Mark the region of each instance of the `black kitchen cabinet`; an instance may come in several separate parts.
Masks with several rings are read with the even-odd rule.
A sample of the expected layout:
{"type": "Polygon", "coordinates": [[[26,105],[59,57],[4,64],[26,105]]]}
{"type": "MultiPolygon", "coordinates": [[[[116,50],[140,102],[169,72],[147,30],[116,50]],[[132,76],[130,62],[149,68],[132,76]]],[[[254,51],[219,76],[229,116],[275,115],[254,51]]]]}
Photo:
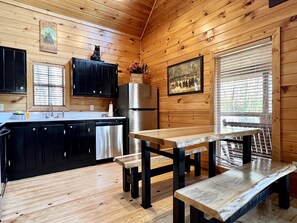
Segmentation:
{"type": "Polygon", "coordinates": [[[45,172],[49,172],[62,168],[67,165],[65,163],[66,159],[65,136],[65,131],[64,124],[42,124],[41,127],[41,136],[40,138],[42,139],[41,143],[42,155],[42,166],[45,172]]]}
{"type": "Polygon", "coordinates": [[[7,144],[8,172],[8,176],[9,180],[17,179],[27,177],[38,175],[40,173],[41,163],[41,153],[40,149],[38,145],[38,128],[36,124],[27,124],[29,125],[13,126],[9,126],[10,132],[8,136],[7,144]]]}
{"type": "Polygon", "coordinates": [[[74,166],[79,165],[87,165],[94,164],[95,160],[95,127],[94,123],[86,122],[83,122],[79,123],[75,123],[67,124],[67,144],[68,156],[69,164],[74,166]]]}
{"type": "Polygon", "coordinates": [[[17,49],[5,47],[0,47],[0,92],[5,93],[25,93],[26,91],[26,51],[24,50],[17,49]]]}
{"type": "Polygon", "coordinates": [[[73,78],[73,95],[80,95],[91,96],[95,94],[97,92],[94,92],[95,88],[94,86],[95,82],[94,77],[94,73],[91,69],[91,63],[87,63],[87,61],[74,58],[73,58],[72,62],[73,78]]]}
{"type": "Polygon", "coordinates": [[[82,96],[94,96],[108,98],[113,98],[117,97],[118,89],[118,72],[117,68],[118,68],[116,64],[112,64],[96,61],[79,59],[77,58],[72,58],[72,81],[73,95],[82,96]]]}
{"type": "Polygon", "coordinates": [[[8,176],[9,180],[14,180],[59,171],[95,164],[96,160],[95,155],[95,122],[89,121],[91,122],[42,122],[30,123],[8,124],[8,127],[11,131],[8,137],[7,149],[8,153],[8,176]]]}

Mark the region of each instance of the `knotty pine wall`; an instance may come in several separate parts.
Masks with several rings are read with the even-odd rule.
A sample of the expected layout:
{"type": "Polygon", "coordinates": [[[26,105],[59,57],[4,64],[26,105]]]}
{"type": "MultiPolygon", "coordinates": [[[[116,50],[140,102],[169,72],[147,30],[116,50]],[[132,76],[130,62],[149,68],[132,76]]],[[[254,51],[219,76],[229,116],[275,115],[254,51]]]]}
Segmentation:
{"type": "MultiPolygon", "coordinates": [[[[272,8],[268,8],[268,0],[158,0],[141,43],[141,59],[150,66],[151,74],[151,84],[157,86],[160,91],[160,128],[170,127],[189,126],[199,124],[211,124],[213,120],[213,77],[211,73],[213,64],[212,55],[217,52],[235,47],[271,36],[280,26],[281,34],[281,112],[280,120],[281,128],[281,160],[290,162],[297,161],[297,0],[290,0],[272,8]],[[167,66],[199,56],[204,55],[204,93],[167,97],[167,66]]],[[[293,190],[297,185],[297,177],[293,176],[293,190]]],[[[208,157],[204,156],[203,161],[205,166],[208,157]]]]}
{"type": "Polygon", "coordinates": [[[27,50],[27,82],[28,84],[27,95],[9,94],[0,94],[0,103],[4,104],[6,111],[12,111],[29,109],[29,111],[38,110],[47,110],[47,108],[32,108],[32,62],[41,62],[64,65],[66,69],[66,97],[69,111],[89,111],[89,105],[95,105],[95,111],[107,111],[108,106],[110,99],[100,99],[92,97],[75,97],[70,95],[70,85],[71,81],[70,68],[70,59],[74,57],[85,59],[89,59],[92,54],[94,49],[94,45],[101,45],[102,60],[111,63],[118,63],[119,67],[119,84],[129,82],[129,73],[125,70],[132,61],[139,59],[140,40],[115,31],[104,29],[98,26],[48,12],[18,3],[6,0],[0,2],[0,45],[10,47],[23,49],[27,50]],[[54,22],[58,24],[58,54],[42,52],[39,49],[39,20],[44,20],[54,22]]]}

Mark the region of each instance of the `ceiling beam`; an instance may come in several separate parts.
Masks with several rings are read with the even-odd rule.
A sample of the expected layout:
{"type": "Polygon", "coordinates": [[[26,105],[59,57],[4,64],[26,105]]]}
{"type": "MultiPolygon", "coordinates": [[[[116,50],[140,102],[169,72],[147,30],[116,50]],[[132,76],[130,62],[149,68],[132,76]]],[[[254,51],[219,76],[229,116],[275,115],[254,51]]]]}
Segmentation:
{"type": "Polygon", "coordinates": [[[140,39],[141,41],[145,32],[150,19],[153,11],[157,2],[157,0],[155,0],[154,4],[153,5],[147,20],[142,32],[140,39]]]}

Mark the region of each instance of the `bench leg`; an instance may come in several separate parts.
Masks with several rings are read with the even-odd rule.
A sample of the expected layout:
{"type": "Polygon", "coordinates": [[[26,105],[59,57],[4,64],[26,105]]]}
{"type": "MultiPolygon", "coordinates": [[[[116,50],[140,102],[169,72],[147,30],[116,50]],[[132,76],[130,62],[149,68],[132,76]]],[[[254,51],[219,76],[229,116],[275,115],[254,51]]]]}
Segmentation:
{"type": "Polygon", "coordinates": [[[138,167],[133,167],[135,168],[131,168],[131,195],[132,198],[138,198],[139,196],[139,187],[138,180],[139,182],[138,175],[138,167]]]}
{"type": "Polygon", "coordinates": [[[289,184],[289,175],[286,175],[278,180],[278,185],[279,185],[278,189],[279,203],[279,207],[280,207],[284,209],[288,209],[290,206],[290,201],[289,184]]]}
{"type": "Polygon", "coordinates": [[[190,173],[190,169],[191,159],[190,155],[189,155],[185,157],[185,171],[186,173],[190,173]]]}
{"type": "Polygon", "coordinates": [[[201,174],[201,157],[200,153],[196,153],[195,155],[194,153],[194,164],[195,172],[195,176],[200,176],[201,174]]]}
{"type": "Polygon", "coordinates": [[[190,222],[193,223],[198,223],[203,222],[204,218],[204,213],[201,211],[191,206],[190,207],[190,222]]]}
{"type": "Polygon", "coordinates": [[[122,167],[122,177],[123,191],[126,192],[130,191],[130,185],[128,181],[128,178],[130,174],[129,169],[127,169],[124,167],[122,167]]]}

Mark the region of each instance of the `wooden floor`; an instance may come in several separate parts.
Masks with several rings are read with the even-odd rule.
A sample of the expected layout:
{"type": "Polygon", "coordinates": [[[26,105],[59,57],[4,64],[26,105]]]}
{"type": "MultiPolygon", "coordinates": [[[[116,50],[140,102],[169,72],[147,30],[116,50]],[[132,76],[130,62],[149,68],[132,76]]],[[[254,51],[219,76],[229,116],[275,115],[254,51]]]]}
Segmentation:
{"type": "MultiPolygon", "coordinates": [[[[163,223],[172,222],[172,173],[166,174],[153,178],[152,196],[153,207],[145,210],[140,206],[141,199],[131,199],[130,194],[122,192],[121,171],[121,167],[115,163],[109,163],[90,167],[83,168],[35,177],[17,181],[9,182],[6,189],[4,200],[2,222],[31,222],[38,223],[47,222],[60,223],[64,222],[71,223],[77,222],[82,223],[87,222],[113,222],[117,223],[122,222],[130,223],[135,222],[156,222],[163,223]]],[[[291,203],[291,208],[285,211],[278,208],[277,203],[277,196],[272,195],[270,199],[260,205],[241,218],[237,221],[246,223],[261,222],[274,223],[297,222],[297,200],[293,199],[291,203]]],[[[203,172],[203,177],[194,177],[192,172],[186,176],[187,183],[206,178],[207,173],[203,172]]],[[[189,208],[186,206],[186,222],[189,222],[189,208]]]]}

